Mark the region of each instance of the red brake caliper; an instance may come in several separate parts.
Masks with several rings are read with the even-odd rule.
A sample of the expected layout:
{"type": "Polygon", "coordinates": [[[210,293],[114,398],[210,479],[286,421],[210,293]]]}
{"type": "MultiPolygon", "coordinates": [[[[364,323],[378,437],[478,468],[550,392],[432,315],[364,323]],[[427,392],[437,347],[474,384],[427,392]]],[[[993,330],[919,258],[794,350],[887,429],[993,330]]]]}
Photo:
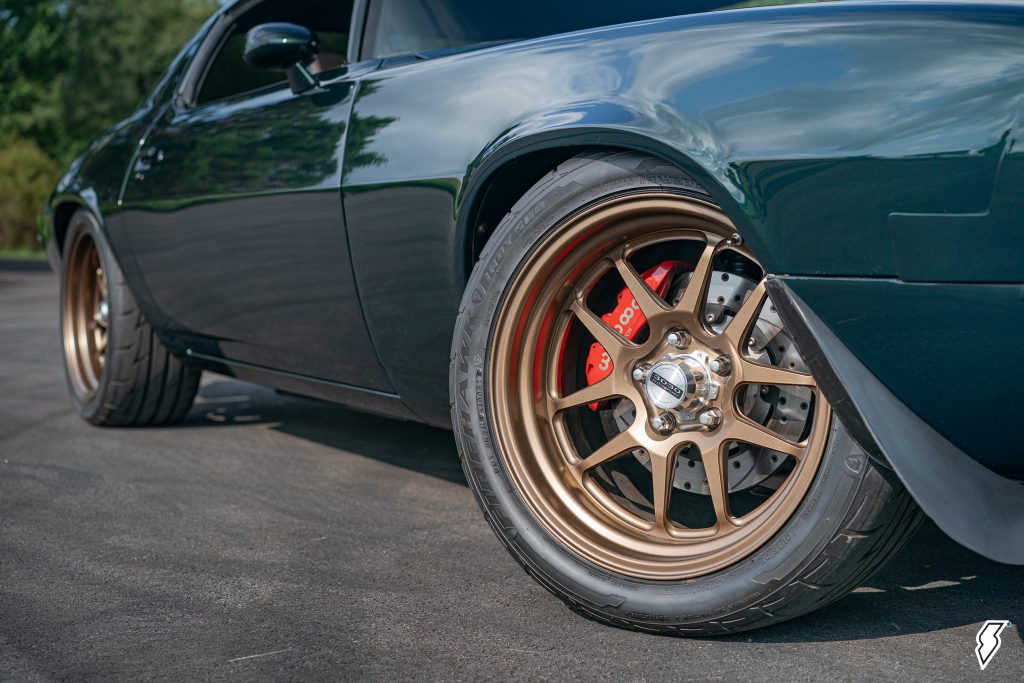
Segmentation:
{"type": "MultiPolygon", "coordinates": [[[[601,316],[603,321],[630,341],[634,340],[647,323],[646,318],[634,299],[628,288],[624,287],[617,296],[617,304],[614,310],[601,316]]],[[[611,359],[601,345],[596,342],[591,345],[585,368],[587,384],[592,385],[607,377],[612,372],[613,366],[611,359]]],[[[682,262],[668,260],[646,271],[642,276],[649,287],[660,296],[664,295],[677,268],[684,265],[682,262]]],[[[593,410],[597,410],[599,403],[593,403],[588,406],[593,410]]]]}

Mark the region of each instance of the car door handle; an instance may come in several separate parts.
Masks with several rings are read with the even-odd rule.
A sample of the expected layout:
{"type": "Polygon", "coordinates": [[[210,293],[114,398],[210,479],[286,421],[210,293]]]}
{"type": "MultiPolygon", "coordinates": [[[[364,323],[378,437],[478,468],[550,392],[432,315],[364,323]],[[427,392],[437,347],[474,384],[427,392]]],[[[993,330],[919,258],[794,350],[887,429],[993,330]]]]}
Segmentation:
{"type": "Polygon", "coordinates": [[[164,159],[164,152],[160,149],[154,146],[143,149],[140,153],[140,160],[146,163],[162,162],[164,159]]]}
{"type": "Polygon", "coordinates": [[[160,149],[154,146],[150,146],[140,151],[134,167],[134,176],[137,181],[142,181],[145,177],[145,173],[151,169],[154,164],[164,161],[164,152],[160,149]]]}

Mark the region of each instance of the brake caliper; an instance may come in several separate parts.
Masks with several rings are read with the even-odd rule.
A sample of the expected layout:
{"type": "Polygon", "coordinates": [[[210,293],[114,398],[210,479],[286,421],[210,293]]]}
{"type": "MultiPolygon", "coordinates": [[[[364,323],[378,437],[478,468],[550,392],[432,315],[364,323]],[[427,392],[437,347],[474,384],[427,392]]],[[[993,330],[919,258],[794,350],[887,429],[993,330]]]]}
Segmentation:
{"type": "MultiPolygon", "coordinates": [[[[617,296],[617,304],[614,310],[601,316],[603,321],[630,341],[634,340],[646,324],[647,320],[628,288],[624,287],[617,296]]],[[[613,364],[605,349],[595,341],[590,347],[585,369],[587,384],[592,385],[604,379],[612,372],[613,364]]],[[[684,265],[680,262],[668,260],[646,271],[642,276],[649,288],[660,296],[664,296],[678,267],[684,265]]],[[[593,403],[588,405],[593,410],[597,410],[599,403],[593,403]]]]}

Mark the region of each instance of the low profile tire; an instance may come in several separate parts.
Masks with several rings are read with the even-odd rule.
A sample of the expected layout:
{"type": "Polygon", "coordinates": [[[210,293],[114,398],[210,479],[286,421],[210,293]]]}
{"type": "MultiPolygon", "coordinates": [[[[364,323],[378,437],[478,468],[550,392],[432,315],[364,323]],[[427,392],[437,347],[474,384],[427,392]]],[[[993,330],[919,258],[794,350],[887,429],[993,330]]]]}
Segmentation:
{"type": "Polygon", "coordinates": [[[500,223],[475,266],[462,302],[453,345],[450,381],[453,425],[468,482],[497,536],[532,577],[578,612],[612,625],[682,635],[713,635],[761,627],[809,612],[840,598],[884,564],[908,539],[922,518],[918,508],[887,467],[869,458],[836,419],[767,298],[763,271],[728,219],[694,180],[661,160],[634,153],[595,152],[570,159],[535,185],[500,223]]]}
{"type": "Polygon", "coordinates": [[[138,426],[171,424],[184,419],[196,394],[201,371],[173,355],[164,347],[136,304],[113,254],[92,214],[85,210],[78,210],[71,219],[64,242],[61,277],[62,331],[66,377],[72,401],[77,412],[91,424],[105,426],[138,426]]]}

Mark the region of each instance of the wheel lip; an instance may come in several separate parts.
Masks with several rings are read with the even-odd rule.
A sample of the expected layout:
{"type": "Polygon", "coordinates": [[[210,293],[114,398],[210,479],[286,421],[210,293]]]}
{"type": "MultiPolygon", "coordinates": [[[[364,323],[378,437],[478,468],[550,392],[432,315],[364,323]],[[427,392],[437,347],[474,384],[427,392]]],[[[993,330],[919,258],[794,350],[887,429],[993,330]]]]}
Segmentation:
{"type": "MultiPolygon", "coordinates": [[[[105,272],[102,255],[95,237],[87,230],[83,229],[75,233],[65,251],[64,259],[65,263],[62,290],[62,338],[68,377],[76,398],[84,403],[91,403],[95,398],[104,379],[107,350],[98,351],[96,331],[89,328],[90,312],[99,300],[100,281],[95,271],[97,267],[105,272]]],[[[109,340],[109,326],[106,335],[109,340]]]]}
{"type": "MultiPolygon", "coordinates": [[[[514,350],[524,348],[533,328],[552,315],[548,312],[527,323],[526,300],[548,301],[552,290],[572,291],[617,240],[601,237],[610,227],[601,223],[605,212],[644,210],[660,216],[687,221],[682,227],[714,232],[723,239],[736,233],[732,224],[716,205],[688,194],[659,191],[623,193],[596,203],[559,222],[521,261],[499,302],[492,329],[486,366],[485,404],[494,427],[497,449],[522,501],[549,533],[584,559],[608,570],[641,579],[674,580],[707,575],[743,560],[772,539],[799,509],[819,468],[831,423],[831,410],[818,389],[816,396],[815,427],[806,452],[818,454],[799,466],[756,513],[772,520],[771,524],[746,525],[745,541],[737,547],[729,535],[719,537],[699,551],[682,558],[650,552],[657,549],[637,544],[627,528],[609,526],[609,508],[601,509],[602,518],[564,489],[545,491],[545,484],[565,479],[553,457],[537,458],[531,465],[525,454],[557,446],[562,452],[557,455],[565,460],[565,434],[552,424],[546,435],[530,396],[540,390],[520,382],[520,389],[515,395],[509,390],[515,383],[501,381],[529,359],[535,367],[538,354],[524,351],[518,360],[514,350]],[[527,276],[547,275],[547,281],[535,286],[521,286],[527,276]],[[581,251],[584,244],[589,246],[583,261],[570,267],[571,254],[581,251]],[[633,554],[609,551],[607,543],[634,550],[633,554]],[[515,425],[517,417],[525,434],[519,435],[502,425],[515,425]],[[566,521],[567,514],[582,519],[584,530],[566,521]],[[562,271],[577,273],[577,281],[560,280],[562,271]],[[796,500],[791,494],[799,488],[796,500]],[[599,246],[591,249],[590,240],[599,246]],[[523,448],[523,439],[531,448],[523,448]]],[[[553,347],[559,334],[549,332],[546,347],[553,347]]],[[[558,319],[544,323],[549,329],[563,329],[558,319]]],[[[542,377],[550,369],[533,367],[532,375],[542,377]]],[[[587,491],[597,499],[602,494],[592,485],[587,491]]],[[[610,521],[631,524],[626,518],[610,521]]],[[[701,534],[690,534],[691,541],[701,534]]]]}

